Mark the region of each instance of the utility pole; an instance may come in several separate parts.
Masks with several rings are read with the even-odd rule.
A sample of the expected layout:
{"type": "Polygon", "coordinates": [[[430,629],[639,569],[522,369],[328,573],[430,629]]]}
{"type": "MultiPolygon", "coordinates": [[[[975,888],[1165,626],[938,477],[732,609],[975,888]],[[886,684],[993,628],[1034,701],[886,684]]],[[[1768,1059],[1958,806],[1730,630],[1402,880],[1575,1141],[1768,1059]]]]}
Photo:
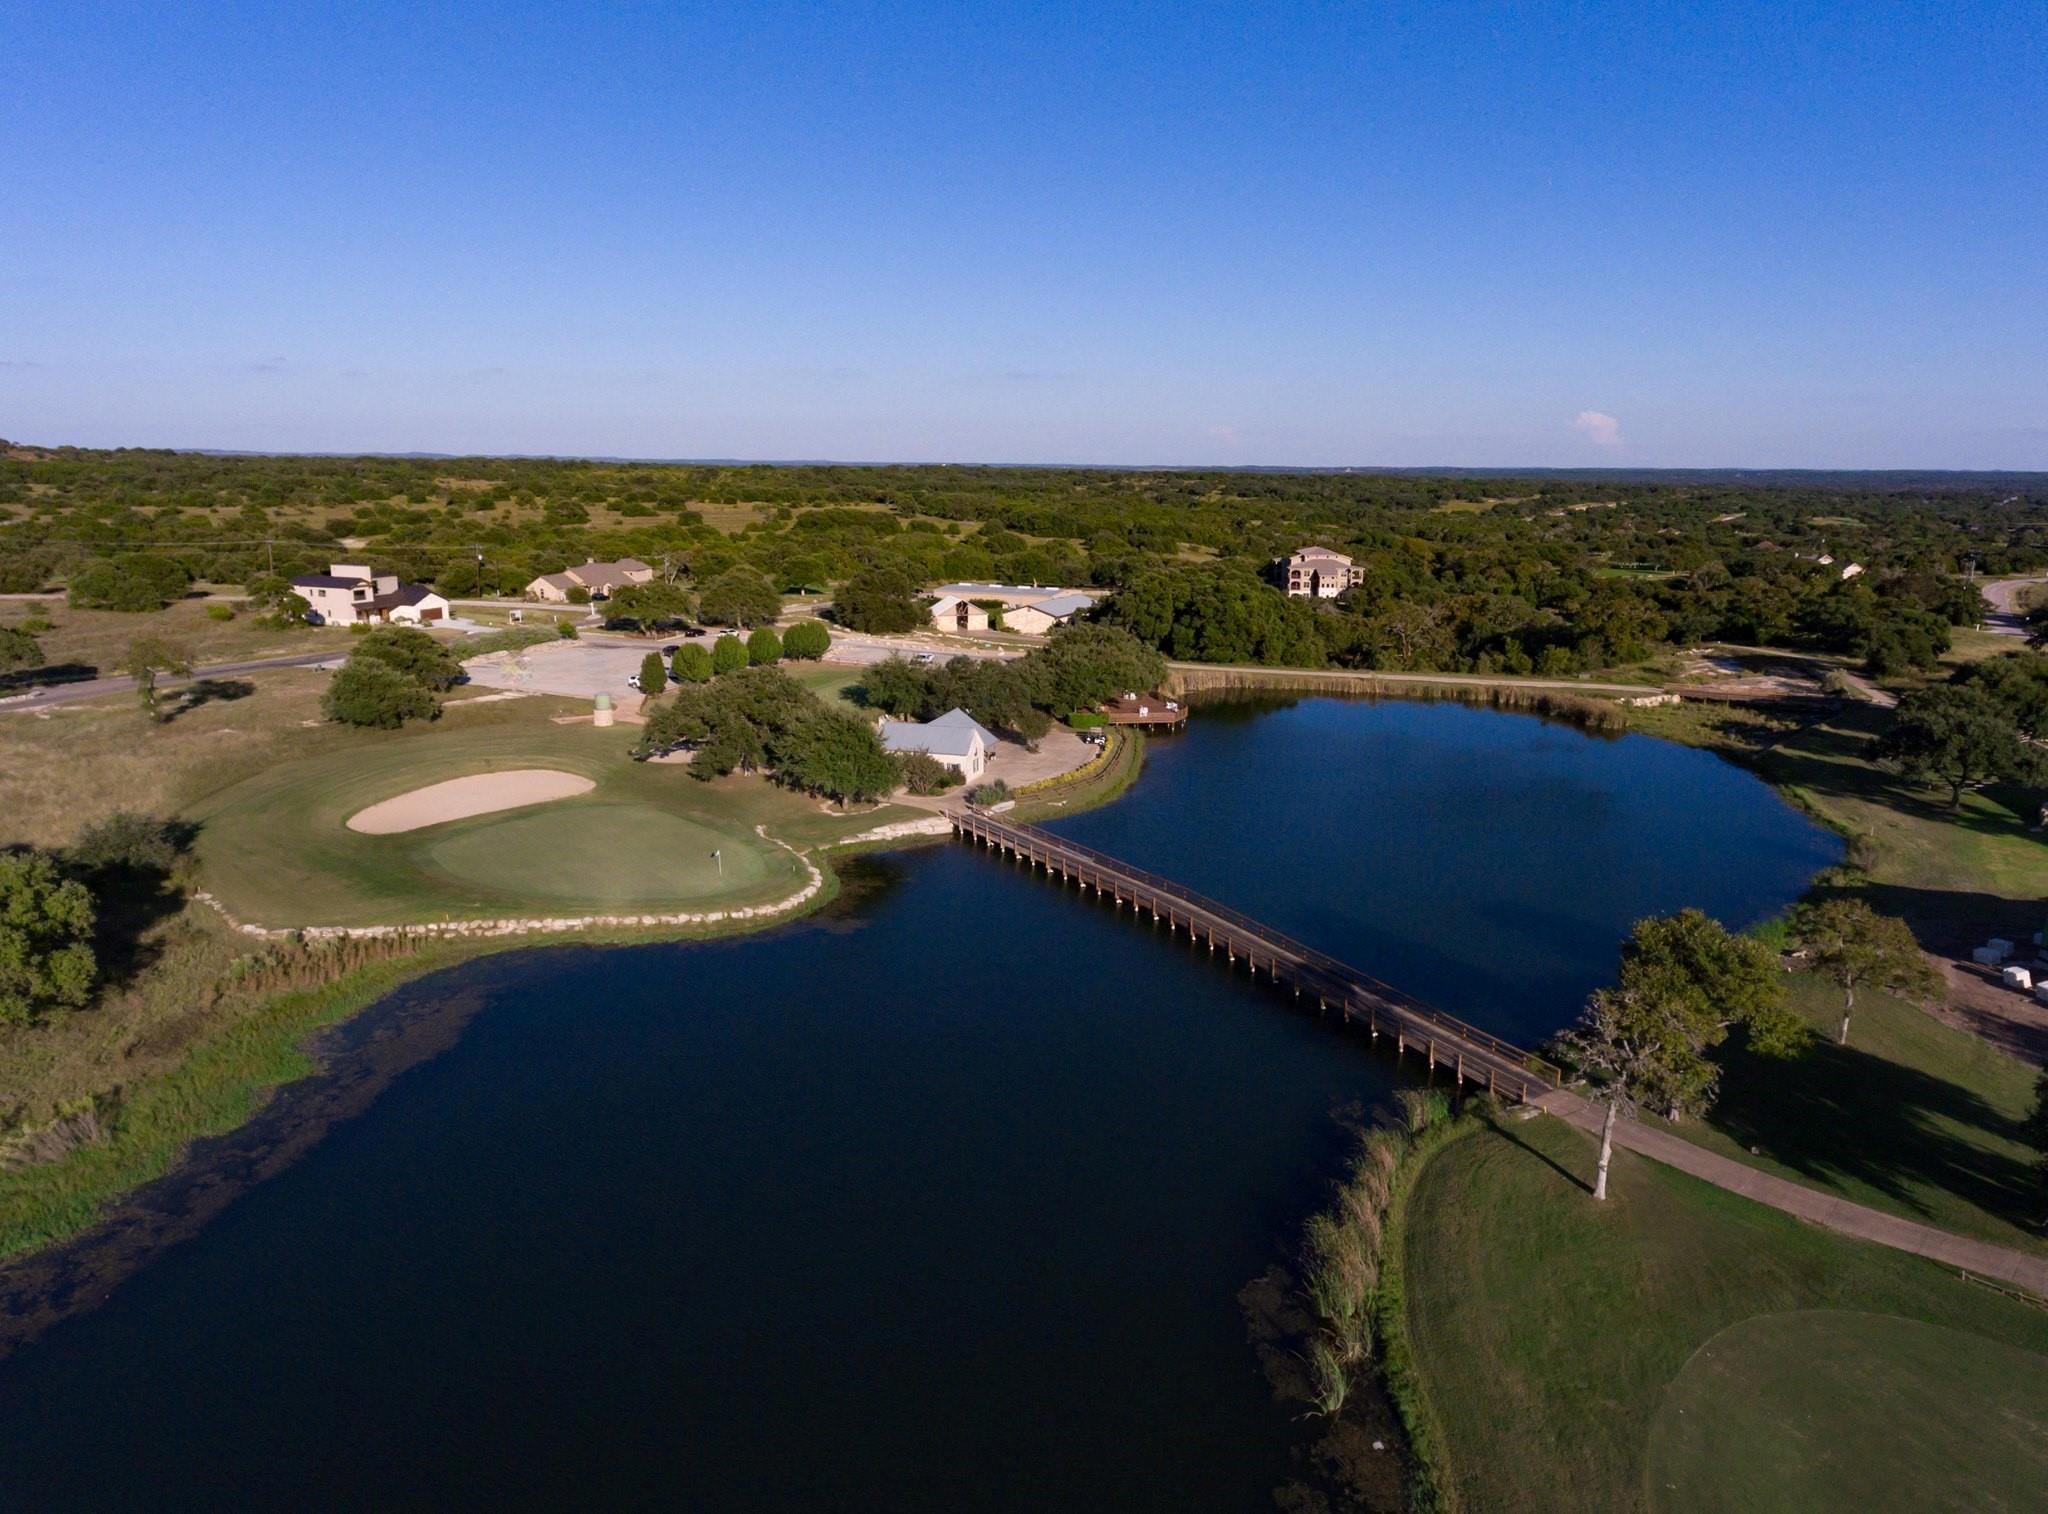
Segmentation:
{"type": "Polygon", "coordinates": [[[477,596],[480,600],[483,596],[483,579],[484,555],[479,547],[475,551],[475,556],[477,567],[477,596]]]}

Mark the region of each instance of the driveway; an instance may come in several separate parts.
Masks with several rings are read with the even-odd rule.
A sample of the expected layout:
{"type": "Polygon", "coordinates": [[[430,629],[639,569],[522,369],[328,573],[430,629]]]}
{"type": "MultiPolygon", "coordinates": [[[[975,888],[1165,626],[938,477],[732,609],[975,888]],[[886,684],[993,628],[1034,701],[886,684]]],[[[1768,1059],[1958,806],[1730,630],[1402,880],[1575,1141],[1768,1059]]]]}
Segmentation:
{"type": "Polygon", "coordinates": [[[2019,601],[2021,591],[2048,582],[2042,577],[2020,577],[1986,581],[1979,587],[1992,608],[1984,623],[1984,629],[1996,634],[2025,638],[2029,633],[2019,601]]]}

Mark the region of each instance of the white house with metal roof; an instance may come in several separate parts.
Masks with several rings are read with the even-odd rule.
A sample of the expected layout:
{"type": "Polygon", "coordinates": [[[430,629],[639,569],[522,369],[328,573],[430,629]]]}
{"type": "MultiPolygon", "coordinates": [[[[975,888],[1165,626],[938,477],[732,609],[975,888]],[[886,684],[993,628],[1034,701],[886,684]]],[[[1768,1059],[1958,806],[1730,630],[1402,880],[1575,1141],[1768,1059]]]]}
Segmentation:
{"type": "Polygon", "coordinates": [[[922,752],[971,780],[980,777],[995,752],[998,737],[957,706],[931,721],[885,721],[878,732],[885,751],[892,753],[922,752]]]}
{"type": "Polygon", "coordinates": [[[936,629],[960,631],[989,629],[992,617],[984,604],[997,603],[1000,629],[1030,635],[1042,635],[1096,604],[1097,596],[1088,592],[1054,587],[972,583],[951,583],[938,586],[930,614],[936,629]]]}

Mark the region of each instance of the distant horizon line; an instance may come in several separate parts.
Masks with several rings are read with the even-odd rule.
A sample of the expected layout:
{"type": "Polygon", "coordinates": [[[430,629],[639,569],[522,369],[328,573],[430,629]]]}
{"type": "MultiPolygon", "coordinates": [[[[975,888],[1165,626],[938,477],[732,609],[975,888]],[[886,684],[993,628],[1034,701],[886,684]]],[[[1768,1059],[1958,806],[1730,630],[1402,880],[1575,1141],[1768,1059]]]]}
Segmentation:
{"type": "Polygon", "coordinates": [[[1623,479],[1633,477],[1754,478],[1770,476],[1823,477],[2000,479],[2048,482],[2048,469],[1907,467],[1870,468],[1748,465],[1680,466],[1634,465],[1530,465],[1243,464],[965,461],[957,460],[639,456],[591,453],[470,452],[236,448],[131,445],[109,446],[5,440],[7,447],[36,451],[153,452],[206,457],[453,461],[471,458],[520,462],[572,462],[658,467],[905,468],[1152,473],[1228,473],[1500,478],[1623,479]]]}

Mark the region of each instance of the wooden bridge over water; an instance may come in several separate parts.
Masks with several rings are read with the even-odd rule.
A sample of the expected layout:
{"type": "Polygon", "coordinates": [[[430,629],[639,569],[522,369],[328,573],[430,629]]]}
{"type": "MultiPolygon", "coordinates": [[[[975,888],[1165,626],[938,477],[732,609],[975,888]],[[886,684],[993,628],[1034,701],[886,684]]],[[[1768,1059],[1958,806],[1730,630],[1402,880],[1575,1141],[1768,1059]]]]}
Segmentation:
{"type": "Polygon", "coordinates": [[[1262,969],[1274,983],[1291,987],[1297,999],[1314,998],[1318,1006],[1366,1029],[1376,1044],[1382,1035],[1390,1037],[1398,1054],[1412,1052],[1504,1098],[1528,1103],[1561,1086],[1561,1070],[1534,1054],[1429,1007],[1394,988],[1233,909],[1110,856],[1031,826],[967,810],[950,815],[956,833],[1114,902],[1168,924],[1173,933],[1183,929],[1232,967],[1241,959],[1255,977],[1262,969]]]}

